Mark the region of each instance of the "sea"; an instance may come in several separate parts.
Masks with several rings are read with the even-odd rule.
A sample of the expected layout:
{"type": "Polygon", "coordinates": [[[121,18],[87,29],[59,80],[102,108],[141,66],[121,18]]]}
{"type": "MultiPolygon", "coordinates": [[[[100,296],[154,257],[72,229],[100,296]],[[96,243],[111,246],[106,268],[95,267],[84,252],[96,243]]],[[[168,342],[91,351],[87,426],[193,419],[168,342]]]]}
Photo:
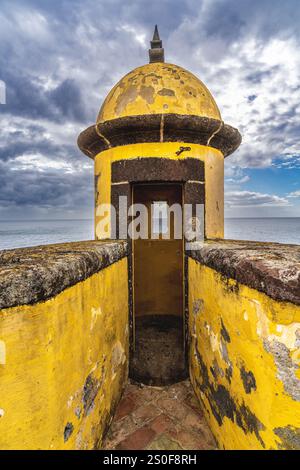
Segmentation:
{"type": "MultiPolygon", "coordinates": [[[[65,220],[0,220],[0,250],[7,249],[57,243],[77,241],[90,240],[94,239],[94,223],[93,219],[69,219],[65,220]]],[[[300,217],[298,218],[229,218],[225,219],[225,239],[264,241],[275,242],[290,244],[300,244],[300,217]]]]}

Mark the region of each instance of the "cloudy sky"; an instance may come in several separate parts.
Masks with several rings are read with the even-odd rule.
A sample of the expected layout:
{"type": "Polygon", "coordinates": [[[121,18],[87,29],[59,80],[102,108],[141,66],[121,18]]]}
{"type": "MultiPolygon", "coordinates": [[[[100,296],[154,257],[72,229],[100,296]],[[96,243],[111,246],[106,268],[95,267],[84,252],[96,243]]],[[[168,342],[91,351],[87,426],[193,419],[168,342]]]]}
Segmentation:
{"type": "MultiPolygon", "coordinates": [[[[94,122],[103,99],[112,86],[129,70],[148,61],[147,51],[155,23],[159,24],[160,33],[164,43],[166,60],[189,69],[204,81],[215,97],[225,121],[239,128],[243,136],[243,144],[237,152],[226,160],[226,215],[235,217],[300,216],[300,33],[300,0],[105,0],[0,0],[0,78],[6,85],[6,104],[0,104],[0,218],[88,218],[93,216],[93,163],[76,148],[77,135],[83,129],[94,122]]],[[[3,95],[3,82],[0,88],[0,100],[3,95]]]]}

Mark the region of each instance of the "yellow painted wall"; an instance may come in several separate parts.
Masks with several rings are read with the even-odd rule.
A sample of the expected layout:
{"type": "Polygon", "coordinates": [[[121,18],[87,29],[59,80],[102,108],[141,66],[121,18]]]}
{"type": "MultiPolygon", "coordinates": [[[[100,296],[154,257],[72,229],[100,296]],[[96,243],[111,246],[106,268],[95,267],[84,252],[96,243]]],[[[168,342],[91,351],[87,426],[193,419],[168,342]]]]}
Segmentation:
{"type": "Polygon", "coordinates": [[[110,204],[111,200],[111,164],[115,161],[128,159],[153,157],[162,158],[166,158],[174,160],[181,160],[187,158],[197,158],[205,162],[205,189],[206,193],[205,202],[205,232],[207,238],[222,238],[224,234],[224,220],[223,216],[224,200],[224,192],[223,188],[224,174],[224,157],[220,151],[211,147],[195,144],[185,144],[185,146],[189,146],[192,150],[183,152],[178,157],[176,154],[182,144],[178,143],[166,143],[149,143],[135,144],[117,147],[99,153],[95,158],[95,178],[97,182],[96,193],[96,206],[95,223],[96,239],[106,239],[111,235],[109,226],[106,232],[99,230],[99,223],[100,219],[98,209],[99,204],[110,204]]]}
{"type": "Polygon", "coordinates": [[[101,437],[110,419],[111,413],[118,401],[127,377],[128,359],[128,291],[127,259],[126,257],[87,279],[65,290],[52,299],[30,306],[23,306],[0,310],[0,449],[92,449],[96,444],[101,445],[101,437]]]}
{"type": "Polygon", "coordinates": [[[300,307],[286,302],[278,302],[255,290],[223,277],[215,271],[189,258],[188,274],[189,278],[189,325],[191,337],[190,352],[190,374],[192,383],[197,395],[203,402],[210,426],[221,448],[230,449],[300,449],[300,307]]]}

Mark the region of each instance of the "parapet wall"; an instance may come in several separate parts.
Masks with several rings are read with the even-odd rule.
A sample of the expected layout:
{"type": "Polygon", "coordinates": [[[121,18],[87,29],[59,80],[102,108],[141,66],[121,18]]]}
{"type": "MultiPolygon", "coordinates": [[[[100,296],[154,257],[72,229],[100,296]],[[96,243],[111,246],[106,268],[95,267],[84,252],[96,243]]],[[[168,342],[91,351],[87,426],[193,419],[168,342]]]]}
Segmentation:
{"type": "Polygon", "coordinates": [[[197,395],[203,402],[211,428],[221,448],[230,449],[300,449],[300,248],[296,246],[249,242],[220,241],[204,243],[191,253],[188,260],[189,294],[190,373],[193,386],[197,395]]]}
{"type": "Polygon", "coordinates": [[[108,425],[127,379],[128,371],[128,293],[127,242],[81,242],[5,251],[0,252],[0,378],[1,382],[0,401],[0,449],[90,449],[101,446],[102,436],[108,425]]]}

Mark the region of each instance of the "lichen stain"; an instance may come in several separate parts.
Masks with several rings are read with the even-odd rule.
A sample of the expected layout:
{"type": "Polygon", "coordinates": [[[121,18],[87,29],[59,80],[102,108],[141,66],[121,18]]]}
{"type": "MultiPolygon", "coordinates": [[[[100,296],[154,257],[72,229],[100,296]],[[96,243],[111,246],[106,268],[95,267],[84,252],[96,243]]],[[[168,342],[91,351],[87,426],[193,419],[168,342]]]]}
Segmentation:
{"type": "Polygon", "coordinates": [[[80,406],[77,406],[74,413],[75,413],[76,416],[79,420],[81,416],[81,413],[82,411],[80,406]]]}
{"type": "Polygon", "coordinates": [[[149,104],[153,104],[154,102],[154,89],[152,86],[148,86],[142,85],[140,89],[140,96],[149,104]]]}
{"type": "Polygon", "coordinates": [[[101,176],[101,174],[96,174],[94,177],[94,186],[95,204],[99,203],[98,202],[99,196],[98,183],[99,179],[101,176]]]}
{"type": "Polygon", "coordinates": [[[132,116],[148,114],[158,114],[164,112],[162,96],[168,101],[170,113],[183,114],[189,113],[194,115],[213,118],[219,120],[221,117],[217,106],[210,92],[198,78],[176,66],[165,67],[163,63],[154,63],[145,65],[134,70],[121,79],[117,85],[112,89],[106,98],[100,110],[97,120],[98,123],[108,121],[121,116],[132,116]],[[142,86],[150,86],[154,88],[154,92],[150,102],[142,96],[142,86]]]}
{"type": "Polygon", "coordinates": [[[172,90],[168,88],[163,88],[157,92],[159,93],[158,94],[162,96],[175,96],[175,94],[174,90],[172,90]]]}
{"type": "Polygon", "coordinates": [[[276,365],[277,371],[277,377],[283,384],[285,392],[296,401],[300,401],[300,380],[296,377],[296,372],[299,368],[298,364],[295,364],[292,360],[290,356],[290,351],[286,345],[274,339],[271,341],[264,339],[263,343],[266,351],[272,354],[276,365]]]}
{"type": "Polygon", "coordinates": [[[294,347],[298,349],[299,348],[300,350],[300,329],[297,329],[295,332],[295,336],[296,338],[294,347]]]}
{"type": "Polygon", "coordinates": [[[287,426],[285,427],[280,427],[274,428],[274,433],[281,439],[281,443],[277,443],[279,449],[290,450],[300,450],[300,428],[296,428],[291,426],[287,426]]]}
{"type": "Polygon", "coordinates": [[[198,97],[197,96],[197,90],[194,88],[190,86],[186,86],[185,89],[186,93],[187,93],[186,97],[191,96],[194,98],[198,97]]]}
{"type": "Polygon", "coordinates": [[[265,445],[260,435],[261,431],[265,430],[265,427],[243,402],[240,406],[237,402],[237,400],[232,397],[227,389],[224,385],[212,383],[210,381],[207,367],[204,362],[198,350],[197,341],[196,342],[195,353],[200,370],[201,383],[196,379],[197,386],[207,399],[210,405],[211,411],[219,426],[222,426],[224,418],[226,417],[239,426],[243,430],[245,434],[249,433],[254,434],[264,449],[265,445]]]}
{"type": "Polygon", "coordinates": [[[243,365],[240,370],[240,375],[243,383],[244,389],[247,394],[250,394],[251,392],[256,390],[256,381],[253,373],[251,372],[253,371],[246,371],[245,367],[243,365]]]}
{"type": "Polygon", "coordinates": [[[215,379],[219,377],[224,377],[224,372],[222,368],[219,365],[216,359],[214,359],[213,364],[210,368],[210,370],[212,374],[215,379]]]}
{"type": "Polygon", "coordinates": [[[230,336],[226,328],[225,327],[225,326],[222,319],[221,320],[221,335],[226,342],[230,343],[231,341],[230,336]]]}
{"type": "Polygon", "coordinates": [[[299,413],[300,383],[299,343],[300,337],[299,309],[295,305],[278,302],[251,288],[239,283],[239,293],[230,292],[222,283],[222,278],[219,273],[195,260],[189,260],[189,299],[191,342],[190,346],[191,362],[191,378],[197,396],[203,400],[205,407],[209,407],[208,420],[220,447],[224,445],[228,449],[257,449],[262,447],[256,435],[259,435],[268,449],[276,449],[281,440],[274,432],[275,428],[295,429],[300,429],[299,413]],[[220,396],[230,404],[230,396],[235,402],[237,414],[234,409],[234,421],[227,418],[228,411],[219,406],[220,396]],[[225,349],[223,345],[227,348],[233,367],[233,372],[230,385],[227,376],[227,366],[223,359],[225,349]],[[201,297],[205,303],[205,311],[199,316],[193,315],[193,302],[201,297]],[[198,339],[198,350],[207,369],[209,383],[205,385],[205,370],[199,366],[199,360],[195,353],[195,339],[198,339]],[[218,337],[219,350],[213,349],[209,341],[212,333],[218,337]],[[213,360],[217,359],[225,374],[224,378],[219,377],[213,360]],[[221,333],[222,326],[221,318],[231,340],[229,345],[221,333]],[[255,428],[257,433],[244,433],[243,428],[250,419],[249,429],[255,428]],[[239,426],[241,420],[239,415],[245,416],[239,426]],[[217,422],[216,414],[221,418],[217,422]],[[211,410],[210,407],[214,408],[214,416],[211,410]],[[225,387],[230,395],[226,395],[225,387]],[[196,328],[193,327],[196,319],[196,328]],[[226,416],[222,421],[222,415],[226,416]]]}
{"type": "Polygon", "coordinates": [[[233,293],[238,294],[239,292],[239,283],[236,281],[227,277],[225,273],[221,271],[220,274],[221,274],[222,286],[224,289],[225,293],[233,293]]]}
{"type": "Polygon", "coordinates": [[[193,303],[193,308],[192,308],[194,316],[195,315],[197,315],[203,311],[204,307],[204,301],[201,299],[195,299],[193,303]]]}
{"type": "Polygon", "coordinates": [[[82,399],[84,410],[84,416],[88,416],[92,410],[94,406],[94,402],[99,390],[100,386],[100,382],[90,374],[87,378],[84,385],[83,390],[83,394],[82,399]]]}
{"type": "Polygon", "coordinates": [[[112,352],[111,360],[112,366],[112,370],[113,374],[116,373],[116,372],[120,365],[123,365],[126,361],[126,356],[125,351],[121,343],[118,341],[114,346],[112,352]]]}
{"type": "Polygon", "coordinates": [[[1,365],[5,365],[6,363],[6,347],[5,342],[1,340],[0,343],[0,363],[1,365]]]}
{"type": "Polygon", "coordinates": [[[64,434],[64,442],[67,442],[73,432],[74,428],[73,424],[69,422],[68,422],[66,426],[65,425],[64,434]]]}
{"type": "Polygon", "coordinates": [[[232,377],[233,373],[233,367],[231,363],[227,369],[226,367],[225,374],[226,380],[231,384],[232,377]]]}
{"type": "Polygon", "coordinates": [[[116,101],[116,104],[115,111],[117,115],[120,115],[126,106],[130,103],[134,102],[136,99],[138,95],[137,87],[133,85],[128,86],[123,93],[119,95],[116,101]]]}
{"type": "Polygon", "coordinates": [[[101,317],[103,313],[101,307],[95,308],[93,307],[91,311],[91,319],[90,330],[93,330],[99,317],[101,317]]]}
{"type": "Polygon", "coordinates": [[[152,77],[152,81],[154,81],[159,82],[157,81],[163,78],[162,75],[157,74],[153,72],[150,73],[146,74],[144,78],[142,80],[143,83],[145,83],[146,79],[150,77],[151,79],[152,77]]]}

